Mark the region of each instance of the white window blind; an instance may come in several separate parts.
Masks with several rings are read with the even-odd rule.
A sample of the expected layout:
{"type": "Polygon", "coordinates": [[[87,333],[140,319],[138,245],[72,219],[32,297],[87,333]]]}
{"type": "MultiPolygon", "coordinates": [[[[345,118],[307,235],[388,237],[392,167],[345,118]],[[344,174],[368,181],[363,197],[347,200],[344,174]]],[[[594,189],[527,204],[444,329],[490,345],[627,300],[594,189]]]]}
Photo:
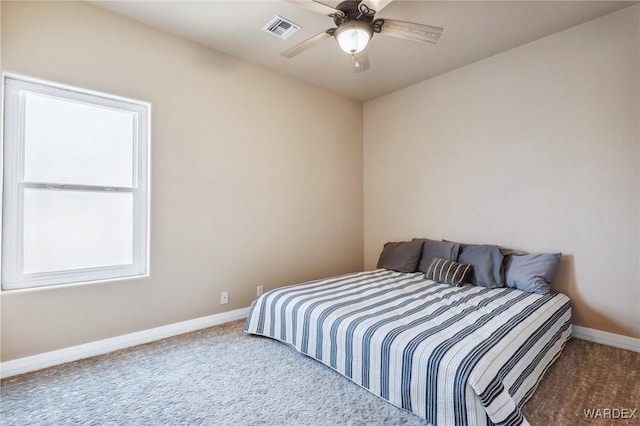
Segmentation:
{"type": "Polygon", "coordinates": [[[148,275],[148,196],[149,104],[20,78],[4,77],[5,95],[2,248],[2,290],[141,276],[148,275]]]}

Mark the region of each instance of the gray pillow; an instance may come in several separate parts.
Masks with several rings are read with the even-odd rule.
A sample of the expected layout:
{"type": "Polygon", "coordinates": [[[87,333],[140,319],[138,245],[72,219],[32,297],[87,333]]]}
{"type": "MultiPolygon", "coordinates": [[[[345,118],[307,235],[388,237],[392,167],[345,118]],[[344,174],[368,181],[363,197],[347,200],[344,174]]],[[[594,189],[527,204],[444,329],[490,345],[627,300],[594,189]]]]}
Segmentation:
{"type": "Polygon", "coordinates": [[[470,282],[473,284],[490,288],[504,287],[505,283],[502,272],[502,268],[503,256],[498,246],[492,245],[463,245],[457,260],[458,262],[473,265],[473,271],[470,282]]]}
{"type": "Polygon", "coordinates": [[[448,259],[434,258],[425,275],[426,279],[432,280],[440,283],[458,286],[465,282],[468,275],[472,270],[472,266],[468,264],[462,264],[448,259]]]}
{"type": "Polygon", "coordinates": [[[502,275],[503,281],[506,285],[507,282],[506,277],[506,272],[510,263],[512,256],[519,255],[525,255],[530,253],[524,251],[500,246],[500,250],[503,256],[503,260],[502,275]]]}
{"type": "Polygon", "coordinates": [[[453,260],[453,261],[457,260],[460,247],[458,243],[442,241],[437,241],[424,238],[415,238],[411,241],[420,241],[424,243],[423,247],[422,254],[418,268],[419,271],[423,272],[427,272],[434,258],[439,258],[453,260]]]}
{"type": "Polygon", "coordinates": [[[506,274],[506,282],[507,286],[528,292],[542,294],[546,294],[551,291],[550,284],[552,280],[560,261],[561,253],[543,253],[537,254],[513,255],[507,265],[506,274]]]}
{"type": "Polygon", "coordinates": [[[406,242],[387,242],[384,246],[378,261],[377,267],[401,272],[416,272],[422,251],[422,241],[408,241],[406,242]]]}

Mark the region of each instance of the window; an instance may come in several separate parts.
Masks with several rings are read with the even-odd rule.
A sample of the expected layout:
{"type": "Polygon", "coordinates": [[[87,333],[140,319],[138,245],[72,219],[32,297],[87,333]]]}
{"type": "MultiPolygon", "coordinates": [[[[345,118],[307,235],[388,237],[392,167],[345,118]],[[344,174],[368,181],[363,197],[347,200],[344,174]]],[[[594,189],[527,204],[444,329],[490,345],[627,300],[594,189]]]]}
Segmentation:
{"type": "Polygon", "coordinates": [[[148,274],[148,188],[149,104],[15,77],[5,76],[4,81],[5,95],[2,227],[2,290],[141,276],[148,274]]]}

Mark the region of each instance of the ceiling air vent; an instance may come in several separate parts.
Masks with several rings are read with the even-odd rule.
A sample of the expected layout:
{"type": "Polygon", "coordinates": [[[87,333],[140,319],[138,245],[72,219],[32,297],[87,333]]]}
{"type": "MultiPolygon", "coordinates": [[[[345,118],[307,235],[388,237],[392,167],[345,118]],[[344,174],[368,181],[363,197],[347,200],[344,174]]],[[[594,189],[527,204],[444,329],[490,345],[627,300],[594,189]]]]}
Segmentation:
{"type": "Polygon", "coordinates": [[[274,17],[271,21],[262,29],[282,39],[287,39],[301,27],[286,19],[279,16],[274,17]]]}

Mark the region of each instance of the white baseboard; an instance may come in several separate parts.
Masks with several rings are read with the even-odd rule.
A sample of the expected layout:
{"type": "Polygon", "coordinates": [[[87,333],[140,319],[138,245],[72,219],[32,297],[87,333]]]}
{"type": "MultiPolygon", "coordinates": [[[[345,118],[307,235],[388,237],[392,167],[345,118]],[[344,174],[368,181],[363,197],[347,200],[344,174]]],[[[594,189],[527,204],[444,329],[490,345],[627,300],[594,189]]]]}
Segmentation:
{"type": "Polygon", "coordinates": [[[640,339],[616,334],[588,328],[580,326],[574,325],[572,327],[572,335],[577,338],[593,342],[620,348],[638,352],[640,352],[640,339]]]}
{"type": "Polygon", "coordinates": [[[248,317],[250,307],[230,311],[158,327],[115,337],[30,356],[0,363],[0,378],[4,378],[94,356],[103,354],[133,346],[139,345],[229,322],[248,317]]]}

